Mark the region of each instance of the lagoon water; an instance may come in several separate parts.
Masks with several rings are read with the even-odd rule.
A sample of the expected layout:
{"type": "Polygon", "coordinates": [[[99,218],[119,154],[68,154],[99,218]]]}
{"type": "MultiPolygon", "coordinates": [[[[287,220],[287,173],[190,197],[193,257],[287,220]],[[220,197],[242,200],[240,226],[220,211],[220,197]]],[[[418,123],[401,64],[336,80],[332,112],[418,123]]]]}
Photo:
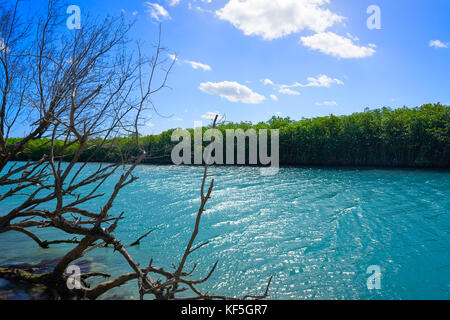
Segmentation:
{"type": "MultiPolygon", "coordinates": [[[[209,245],[195,252],[187,269],[195,262],[199,264],[195,274],[200,278],[205,275],[215,261],[219,261],[216,272],[201,288],[212,293],[235,296],[262,292],[270,275],[275,275],[270,292],[271,299],[450,299],[450,171],[365,168],[281,168],[278,174],[273,176],[261,176],[258,168],[240,167],[211,167],[210,172],[216,179],[214,190],[201,224],[198,242],[209,240],[209,245]],[[381,290],[367,289],[368,266],[378,265],[381,270],[381,290]]],[[[153,258],[154,264],[170,268],[179,261],[181,253],[190,235],[198,207],[202,167],[148,166],[138,166],[135,172],[141,179],[123,189],[111,211],[117,215],[124,210],[126,219],[119,224],[117,235],[125,243],[130,243],[149,229],[157,229],[138,246],[129,249],[130,253],[144,266],[153,258]]],[[[38,262],[49,257],[58,258],[69,246],[55,246],[48,250],[41,249],[22,234],[12,232],[0,235],[0,265],[28,262],[38,262]]],[[[94,270],[118,274],[131,271],[121,256],[109,249],[100,249],[87,255],[94,270]]],[[[133,281],[107,294],[103,298],[119,295],[128,298],[137,298],[137,283],[133,281]]],[[[51,231],[39,230],[41,238],[51,239],[57,236],[51,231]]],[[[0,202],[1,211],[10,209],[15,202],[0,202]]],[[[102,201],[97,200],[88,207],[98,211],[102,201]]],[[[112,192],[112,181],[103,187],[104,192],[112,192]]]]}

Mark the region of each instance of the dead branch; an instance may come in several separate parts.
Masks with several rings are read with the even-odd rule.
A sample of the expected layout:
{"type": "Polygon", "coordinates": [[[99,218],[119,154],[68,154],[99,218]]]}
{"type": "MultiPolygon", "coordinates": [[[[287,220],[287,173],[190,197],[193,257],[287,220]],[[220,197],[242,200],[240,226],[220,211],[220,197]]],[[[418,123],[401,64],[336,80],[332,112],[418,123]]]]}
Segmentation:
{"type": "MultiPolygon", "coordinates": [[[[214,180],[207,174],[210,159],[206,159],[200,191],[201,201],[192,232],[178,264],[173,272],[154,265],[151,259],[148,268],[142,268],[126,249],[138,245],[155,230],[147,232],[129,245],[123,245],[114,233],[120,221],[127,217],[124,211],[118,217],[112,209],[117,198],[123,188],[137,180],[133,170],[149,155],[150,147],[144,146],[139,132],[146,110],[161,115],[151,100],[152,95],[167,87],[168,77],[176,61],[166,62],[160,25],[153,57],[144,58],[139,42],[135,48],[130,48],[127,36],[133,25],[120,18],[109,17],[101,22],[85,19],[82,28],[76,32],[58,28],[63,10],[59,0],[48,0],[46,15],[37,18],[21,15],[21,2],[8,3],[0,13],[0,148],[0,201],[21,199],[12,208],[0,213],[0,233],[13,232],[23,233],[45,250],[53,245],[67,244],[72,246],[47,273],[25,267],[0,267],[0,278],[45,286],[63,297],[74,297],[96,299],[106,292],[137,278],[141,300],[146,294],[158,299],[178,299],[177,294],[188,290],[195,295],[192,299],[236,299],[203,293],[196,286],[208,281],[218,266],[217,261],[203,278],[191,280],[197,264],[185,272],[191,254],[207,245],[208,241],[196,245],[202,216],[214,187],[214,180]],[[88,253],[99,248],[113,250],[127,262],[130,272],[105,281],[90,289],[88,281],[94,277],[111,277],[107,272],[86,272],[81,275],[81,289],[69,289],[66,284],[68,276],[65,272],[67,268],[88,253]],[[113,148],[122,137],[131,135],[135,144],[133,152],[121,155],[121,161],[88,166],[91,160],[105,148],[113,148]],[[48,148],[48,152],[40,160],[21,163],[13,162],[36,143],[48,148]],[[37,234],[42,228],[61,231],[66,234],[65,239],[43,240],[37,234]],[[9,134],[19,127],[28,130],[21,139],[11,139],[9,134]],[[87,205],[105,196],[99,211],[85,209],[87,205]],[[107,180],[115,184],[110,195],[101,191],[107,180]]],[[[247,295],[243,298],[259,299],[267,297],[272,277],[263,295],[247,295]]],[[[213,123],[213,131],[216,127],[217,115],[213,123]]]]}

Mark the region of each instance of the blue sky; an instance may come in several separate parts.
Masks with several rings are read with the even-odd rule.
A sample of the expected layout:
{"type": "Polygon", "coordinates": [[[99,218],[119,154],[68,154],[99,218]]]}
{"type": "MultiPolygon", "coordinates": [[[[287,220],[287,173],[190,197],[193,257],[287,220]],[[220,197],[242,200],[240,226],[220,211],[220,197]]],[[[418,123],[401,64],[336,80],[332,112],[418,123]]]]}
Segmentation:
{"type": "Polygon", "coordinates": [[[366,108],[413,106],[438,102],[450,105],[450,19],[450,0],[417,1],[389,0],[185,0],[124,1],[99,0],[95,1],[71,1],[81,8],[82,15],[118,14],[122,11],[128,17],[138,19],[132,37],[147,42],[146,51],[151,52],[150,44],[155,41],[159,22],[163,28],[163,44],[179,56],[169,80],[170,89],[159,93],[152,99],[161,113],[174,116],[168,119],[148,114],[146,133],[157,133],[173,127],[193,127],[194,120],[203,120],[206,124],[209,112],[225,114],[228,121],[265,121],[274,115],[287,116],[297,119],[333,114],[338,115],[362,111],[366,108]],[[381,29],[369,29],[367,8],[372,4],[380,7],[381,29]]]}

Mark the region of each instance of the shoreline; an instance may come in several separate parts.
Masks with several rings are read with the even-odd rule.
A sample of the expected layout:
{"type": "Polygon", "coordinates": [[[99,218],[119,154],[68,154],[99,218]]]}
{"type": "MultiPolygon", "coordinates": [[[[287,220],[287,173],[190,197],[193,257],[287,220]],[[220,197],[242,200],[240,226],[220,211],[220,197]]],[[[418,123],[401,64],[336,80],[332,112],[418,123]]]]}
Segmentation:
{"type": "MultiPolygon", "coordinates": [[[[309,168],[320,169],[324,168],[337,169],[365,169],[369,170],[374,169],[394,169],[417,170],[435,170],[450,171],[450,166],[418,166],[396,165],[379,165],[373,164],[369,165],[347,164],[280,164],[279,168],[309,168]]],[[[139,166],[143,165],[148,166],[164,166],[187,167],[203,167],[205,164],[186,164],[178,165],[171,163],[163,162],[165,163],[141,162],[139,166]]],[[[246,164],[212,164],[211,167],[232,167],[241,168],[245,167],[254,168],[271,168],[269,166],[246,164]]],[[[112,164],[117,162],[112,162],[104,161],[106,162],[93,161],[86,163],[97,164],[112,164]]],[[[11,162],[19,162],[26,163],[28,160],[14,160],[11,162]]],[[[70,161],[64,161],[61,163],[70,163],[70,161]]],[[[80,161],[76,163],[84,163],[86,162],[80,161]]]]}

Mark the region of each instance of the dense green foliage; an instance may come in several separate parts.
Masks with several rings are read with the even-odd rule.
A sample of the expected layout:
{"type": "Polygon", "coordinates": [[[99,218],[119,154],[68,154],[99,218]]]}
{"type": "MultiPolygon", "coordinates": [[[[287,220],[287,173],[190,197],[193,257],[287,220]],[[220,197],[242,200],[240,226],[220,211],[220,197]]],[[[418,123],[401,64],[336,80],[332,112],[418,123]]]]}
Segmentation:
{"type": "MultiPolygon", "coordinates": [[[[217,127],[224,135],[226,129],[279,129],[280,133],[280,165],[337,165],[370,166],[427,167],[450,167],[450,107],[437,104],[429,104],[414,108],[402,108],[393,110],[386,108],[371,110],[350,115],[320,117],[295,121],[288,118],[273,117],[268,121],[253,125],[247,122],[222,124],[217,127]]],[[[143,162],[149,163],[171,163],[170,154],[175,142],[170,142],[173,129],[157,135],[142,137],[141,140],[151,156],[143,162]]],[[[136,152],[134,140],[127,138],[120,138],[106,144],[92,161],[116,161],[132,155],[136,152]]],[[[29,144],[24,152],[16,160],[36,159],[49,152],[50,146],[48,140],[43,139],[29,144]]],[[[98,141],[89,141],[90,147],[83,155],[83,159],[89,157],[98,141]]],[[[70,158],[70,150],[65,152],[70,158]]],[[[192,136],[194,130],[190,130],[192,136]]]]}

